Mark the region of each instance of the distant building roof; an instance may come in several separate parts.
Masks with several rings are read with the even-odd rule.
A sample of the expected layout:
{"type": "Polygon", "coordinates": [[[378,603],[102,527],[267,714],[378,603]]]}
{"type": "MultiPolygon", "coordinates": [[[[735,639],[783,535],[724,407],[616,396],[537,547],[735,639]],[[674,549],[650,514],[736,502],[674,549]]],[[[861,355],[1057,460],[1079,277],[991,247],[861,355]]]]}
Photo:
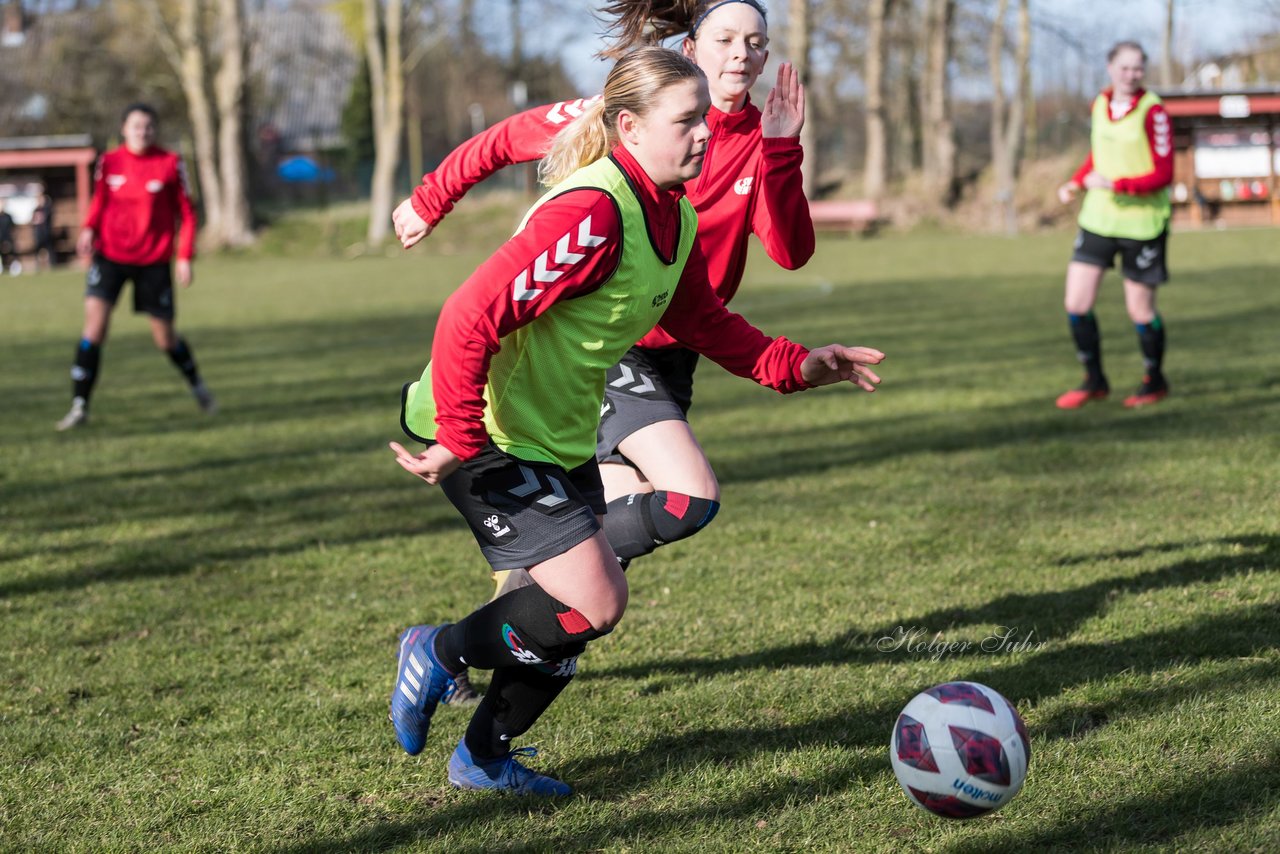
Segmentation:
{"type": "Polygon", "coordinates": [[[1218,117],[1226,119],[1243,119],[1253,116],[1280,114],[1280,86],[1270,87],[1254,87],[1210,92],[1190,90],[1176,90],[1160,92],[1166,110],[1172,117],[1218,117]]]}
{"type": "Polygon", "coordinates": [[[256,124],[271,124],[279,136],[281,150],[287,152],[309,152],[341,146],[344,142],[341,132],[341,117],[358,68],[359,56],[339,17],[320,4],[298,3],[289,8],[266,8],[251,17],[250,25],[255,31],[250,66],[250,75],[262,82],[262,93],[257,103],[256,124]]]}
{"type": "Polygon", "coordinates": [[[93,145],[90,134],[64,134],[58,135],[0,138],[0,151],[17,151],[59,149],[89,147],[93,145]]]}

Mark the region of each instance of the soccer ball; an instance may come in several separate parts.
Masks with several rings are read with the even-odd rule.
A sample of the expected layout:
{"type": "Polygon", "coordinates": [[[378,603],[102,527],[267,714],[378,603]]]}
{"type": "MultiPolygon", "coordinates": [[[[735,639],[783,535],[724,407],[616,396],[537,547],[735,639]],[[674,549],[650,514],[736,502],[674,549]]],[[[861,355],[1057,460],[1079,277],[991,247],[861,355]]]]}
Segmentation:
{"type": "Polygon", "coordinates": [[[948,818],[967,819],[999,809],[1016,795],[1024,783],[1030,759],[1030,745],[1026,727],[1014,707],[998,691],[974,682],[946,682],[919,693],[905,706],[892,731],[890,757],[897,779],[911,801],[923,810],[948,818]]]}

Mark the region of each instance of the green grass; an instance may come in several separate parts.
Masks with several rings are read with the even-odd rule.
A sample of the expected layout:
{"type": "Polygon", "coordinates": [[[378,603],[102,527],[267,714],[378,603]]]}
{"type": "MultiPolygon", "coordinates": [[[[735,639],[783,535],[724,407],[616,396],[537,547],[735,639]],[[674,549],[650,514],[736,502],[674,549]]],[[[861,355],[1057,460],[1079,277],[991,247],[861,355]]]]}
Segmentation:
{"type": "MultiPolygon", "coordinates": [[[[472,539],[444,498],[393,464],[400,384],[421,371],[440,302],[482,257],[446,226],[423,249],[373,258],[272,256],[202,260],[195,288],[180,295],[180,321],[225,411],[203,419],[136,316],[119,311],[88,428],[67,436],[50,429],[65,410],[82,283],[74,272],[0,282],[0,850],[874,851],[1280,850],[1280,577],[1280,356],[1276,356],[1280,243],[1275,231],[1179,234],[1172,241],[1175,282],[1162,292],[1173,394],[1162,406],[1131,413],[1112,401],[1069,414],[1053,409],[1053,397],[1079,379],[1059,301],[1069,235],[1006,239],[942,236],[824,241],[806,269],[790,274],[756,258],[736,307],[765,328],[809,343],[869,343],[889,353],[879,394],[827,389],[785,399],[703,364],[692,421],[722,479],[725,506],[712,528],[635,565],[627,617],[584,658],[580,677],[529,736],[542,752],[535,763],[572,783],[576,797],[553,805],[450,790],[443,769],[466,715],[444,707],[421,758],[401,754],[385,719],[396,634],[405,624],[459,617],[489,594],[488,574],[472,539]],[[897,710],[921,688],[955,678],[993,685],[1019,706],[1033,735],[1032,769],[1024,792],[999,814],[953,824],[913,809],[895,783],[885,749],[897,710]],[[975,645],[1004,625],[1035,644],[1015,652],[880,652],[875,641],[902,626],[975,645]]],[[[1098,308],[1109,372],[1119,392],[1138,382],[1141,361],[1112,276],[1098,308]]]]}

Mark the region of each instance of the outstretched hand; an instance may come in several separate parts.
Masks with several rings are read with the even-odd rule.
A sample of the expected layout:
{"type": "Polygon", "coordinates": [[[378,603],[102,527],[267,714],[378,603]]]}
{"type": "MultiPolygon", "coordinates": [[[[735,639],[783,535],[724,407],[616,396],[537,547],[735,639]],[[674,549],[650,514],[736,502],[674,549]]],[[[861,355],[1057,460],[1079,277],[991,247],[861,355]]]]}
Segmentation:
{"type": "Polygon", "coordinates": [[[833,344],[811,350],[801,365],[801,374],[805,381],[814,386],[826,385],[844,381],[850,382],[869,392],[874,392],[881,378],[869,367],[878,364],[886,357],[881,351],[866,347],[855,347],[833,344]]]}
{"type": "Polygon", "coordinates": [[[1102,174],[1095,171],[1092,171],[1086,175],[1083,181],[1084,187],[1088,189],[1113,189],[1113,185],[1112,181],[1102,174]]]}
{"type": "Polygon", "coordinates": [[[424,220],[413,208],[411,199],[406,199],[393,211],[392,220],[395,234],[402,244],[403,248],[409,249],[431,233],[433,227],[424,220]]]}
{"type": "Polygon", "coordinates": [[[783,62],[778,69],[776,85],[768,94],[762,113],[761,123],[762,137],[767,138],[793,138],[799,136],[804,123],[805,111],[805,93],[798,74],[790,63],[783,62]]]}
{"type": "Polygon", "coordinates": [[[413,454],[397,442],[390,442],[389,447],[396,455],[398,464],[407,471],[432,485],[438,484],[461,466],[462,462],[459,458],[441,444],[437,443],[430,446],[421,454],[413,454]]]}

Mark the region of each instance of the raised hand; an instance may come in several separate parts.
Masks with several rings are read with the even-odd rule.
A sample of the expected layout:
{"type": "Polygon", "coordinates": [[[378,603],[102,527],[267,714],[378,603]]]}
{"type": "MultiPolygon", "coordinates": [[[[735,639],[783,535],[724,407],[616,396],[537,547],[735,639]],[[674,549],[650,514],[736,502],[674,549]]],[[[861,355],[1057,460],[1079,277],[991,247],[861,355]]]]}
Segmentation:
{"type": "Polygon", "coordinates": [[[766,138],[791,138],[798,137],[803,126],[805,113],[805,93],[798,74],[790,63],[783,62],[779,67],[775,87],[769,92],[763,109],[761,122],[762,136],[766,138]]]}

